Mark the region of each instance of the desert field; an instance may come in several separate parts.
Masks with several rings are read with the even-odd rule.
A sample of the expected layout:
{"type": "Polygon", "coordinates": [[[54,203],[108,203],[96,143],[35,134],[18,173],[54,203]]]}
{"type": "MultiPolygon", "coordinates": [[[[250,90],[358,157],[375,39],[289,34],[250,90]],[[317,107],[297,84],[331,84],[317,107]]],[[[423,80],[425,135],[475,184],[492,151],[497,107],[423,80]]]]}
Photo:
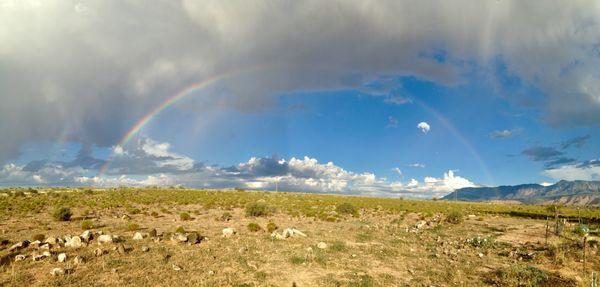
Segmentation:
{"type": "Polygon", "coordinates": [[[555,286],[591,286],[593,272],[600,272],[598,245],[599,208],[558,207],[559,220],[555,220],[552,207],[497,203],[481,203],[398,199],[294,193],[145,188],[95,189],[71,188],[0,190],[0,286],[555,286]]]}

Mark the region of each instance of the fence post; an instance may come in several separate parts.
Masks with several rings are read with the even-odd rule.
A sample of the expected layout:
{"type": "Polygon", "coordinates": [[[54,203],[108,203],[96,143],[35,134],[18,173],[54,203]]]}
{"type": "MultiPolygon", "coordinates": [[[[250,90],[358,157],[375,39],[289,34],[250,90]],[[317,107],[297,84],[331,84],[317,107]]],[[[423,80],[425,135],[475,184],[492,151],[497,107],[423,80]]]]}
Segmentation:
{"type": "Polygon", "coordinates": [[[586,265],[587,261],[586,254],[587,236],[586,234],[583,239],[583,266],[584,274],[586,271],[586,265]]]}
{"type": "Polygon", "coordinates": [[[545,244],[548,245],[549,225],[548,219],[549,221],[549,219],[550,218],[546,217],[545,234],[545,244]]]}
{"type": "Polygon", "coordinates": [[[555,204],[554,209],[555,225],[555,233],[557,236],[560,235],[559,230],[559,219],[558,208],[555,204]]]}

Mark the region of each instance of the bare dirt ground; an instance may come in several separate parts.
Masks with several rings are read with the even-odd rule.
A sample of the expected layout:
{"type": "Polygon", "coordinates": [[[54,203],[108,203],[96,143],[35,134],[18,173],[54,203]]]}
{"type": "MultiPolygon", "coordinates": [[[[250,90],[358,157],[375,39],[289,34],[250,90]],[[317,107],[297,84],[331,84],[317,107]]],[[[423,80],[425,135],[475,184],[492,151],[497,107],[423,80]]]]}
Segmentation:
{"type": "MultiPolygon", "coordinates": [[[[587,272],[583,272],[582,253],[576,244],[554,236],[545,242],[545,221],[493,216],[464,216],[464,221],[457,224],[446,222],[442,214],[396,213],[373,210],[362,210],[359,217],[347,216],[334,223],[307,217],[293,217],[279,213],[262,217],[247,217],[242,209],[205,209],[199,205],[178,205],[165,209],[158,206],[147,206],[142,213],[132,214],[121,208],[112,208],[86,215],[94,226],[91,231],[120,236],[121,243],[98,244],[96,238],[78,249],[56,245],[50,247],[51,256],[34,262],[32,255],[41,254],[43,250],[30,247],[8,251],[10,245],[25,240],[33,241],[37,233],[51,238],[82,234],[81,217],[61,223],[44,213],[18,218],[8,218],[0,223],[0,236],[11,243],[0,247],[0,255],[4,258],[0,272],[0,286],[551,286],[589,286],[590,270],[600,271],[597,247],[589,248],[587,256],[587,272]],[[180,225],[188,232],[195,231],[206,237],[197,245],[171,241],[171,236],[180,225]],[[274,239],[266,229],[269,222],[275,223],[280,234],[285,228],[295,228],[305,233],[306,237],[297,235],[284,239],[274,239]],[[156,228],[160,240],[147,237],[142,240],[132,240],[136,232],[147,233],[156,228]],[[222,229],[230,227],[237,231],[233,236],[223,237],[222,229]],[[252,232],[246,227],[250,223],[257,223],[263,230],[252,232]],[[51,275],[53,268],[60,268],[68,274],[55,276],[51,275]],[[67,253],[67,262],[56,262],[59,253],[67,253]],[[180,220],[180,212],[190,212],[191,220],[180,220]],[[537,275],[553,277],[545,281],[528,278],[537,275]],[[93,254],[98,247],[107,253],[100,256],[93,254]],[[221,219],[226,211],[233,217],[228,221],[221,219]],[[78,255],[85,261],[77,265],[73,260],[78,255]],[[25,260],[15,261],[17,255],[26,255],[25,260]],[[537,274],[535,270],[543,270],[544,274],[537,274]],[[517,265],[524,269],[512,270],[517,265]]],[[[81,210],[74,209],[74,214],[81,214],[81,210]]]]}

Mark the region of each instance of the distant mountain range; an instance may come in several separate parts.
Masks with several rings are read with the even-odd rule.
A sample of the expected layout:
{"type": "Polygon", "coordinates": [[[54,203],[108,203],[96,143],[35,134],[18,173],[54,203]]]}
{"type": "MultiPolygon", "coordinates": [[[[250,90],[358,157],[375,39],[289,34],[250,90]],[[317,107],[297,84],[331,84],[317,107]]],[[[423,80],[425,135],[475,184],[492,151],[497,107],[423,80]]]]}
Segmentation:
{"type": "Polygon", "coordinates": [[[600,181],[568,181],[562,180],[552,185],[544,186],[537,184],[526,184],[511,186],[485,187],[471,187],[458,189],[442,198],[442,199],[447,200],[478,201],[515,201],[530,204],[552,204],[575,205],[600,205],[600,181]]]}

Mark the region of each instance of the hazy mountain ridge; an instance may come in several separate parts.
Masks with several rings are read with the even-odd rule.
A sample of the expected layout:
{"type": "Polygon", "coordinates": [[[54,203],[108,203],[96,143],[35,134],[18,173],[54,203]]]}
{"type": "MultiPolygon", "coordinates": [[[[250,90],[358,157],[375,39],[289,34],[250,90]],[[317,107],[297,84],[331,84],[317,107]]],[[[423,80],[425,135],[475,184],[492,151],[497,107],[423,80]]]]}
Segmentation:
{"type": "Polygon", "coordinates": [[[446,200],[483,201],[500,200],[505,200],[518,201],[524,203],[558,203],[568,205],[600,205],[600,181],[585,181],[581,180],[573,181],[568,181],[562,180],[552,185],[544,186],[537,184],[526,184],[511,186],[485,187],[471,187],[458,189],[442,198],[446,200]]]}

